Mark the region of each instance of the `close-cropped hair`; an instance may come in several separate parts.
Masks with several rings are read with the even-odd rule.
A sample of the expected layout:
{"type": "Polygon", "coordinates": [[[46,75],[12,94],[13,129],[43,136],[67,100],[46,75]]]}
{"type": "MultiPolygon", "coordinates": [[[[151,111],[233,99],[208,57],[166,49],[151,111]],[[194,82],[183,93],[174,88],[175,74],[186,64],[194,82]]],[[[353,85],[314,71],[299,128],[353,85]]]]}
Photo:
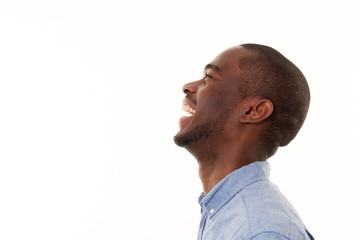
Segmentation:
{"type": "Polygon", "coordinates": [[[268,121],[268,126],[264,135],[265,139],[275,147],[282,146],[287,146],[297,134],[304,122],[308,111],[310,100],[310,92],[308,84],[302,72],[290,61],[280,53],[271,47],[255,44],[243,44],[242,47],[252,52],[247,57],[239,59],[239,67],[242,72],[243,79],[241,81],[243,85],[239,90],[239,96],[243,98],[250,96],[254,96],[269,100],[273,103],[274,109],[272,115],[265,121],[268,121]]]}

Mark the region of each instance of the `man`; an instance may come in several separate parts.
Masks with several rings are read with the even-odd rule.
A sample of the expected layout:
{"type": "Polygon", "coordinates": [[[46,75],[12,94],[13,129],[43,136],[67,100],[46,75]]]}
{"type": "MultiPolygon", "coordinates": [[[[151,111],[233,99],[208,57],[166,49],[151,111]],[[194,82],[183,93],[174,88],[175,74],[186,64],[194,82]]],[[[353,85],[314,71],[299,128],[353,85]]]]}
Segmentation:
{"type": "Polygon", "coordinates": [[[203,79],[183,85],[184,94],[183,109],[191,115],[180,118],[180,130],[174,138],[176,144],[188,150],[197,159],[199,166],[199,175],[202,182],[204,191],[198,200],[203,211],[197,239],[212,240],[248,239],[257,240],[285,239],[289,240],[313,239],[294,209],[275,185],[269,181],[269,164],[265,161],[274,154],[279,147],[287,145],[297,134],[307,115],[310,99],[309,87],[304,76],[297,67],[277,51],[269,47],[255,44],[245,44],[225,50],[204,68],[203,79]]]}

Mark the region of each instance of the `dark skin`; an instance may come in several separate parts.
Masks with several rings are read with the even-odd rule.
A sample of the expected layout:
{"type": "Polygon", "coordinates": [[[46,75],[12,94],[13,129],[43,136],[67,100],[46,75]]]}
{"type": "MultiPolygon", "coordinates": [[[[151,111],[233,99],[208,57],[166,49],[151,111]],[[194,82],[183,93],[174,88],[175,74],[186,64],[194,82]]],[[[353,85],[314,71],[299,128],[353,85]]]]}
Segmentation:
{"type": "Polygon", "coordinates": [[[209,193],[214,186],[230,173],[237,169],[256,161],[266,161],[274,152],[267,151],[266,144],[262,141],[262,137],[268,123],[266,121],[273,112],[273,105],[270,100],[253,97],[247,97],[240,101],[235,101],[238,97],[239,82],[243,74],[239,66],[239,59],[243,58],[252,53],[248,50],[240,46],[237,46],[224,51],[205,67],[203,78],[197,81],[185,84],[182,91],[186,94],[184,104],[189,106],[196,110],[195,114],[190,117],[184,118],[180,120],[180,130],[175,138],[182,136],[191,134],[191,131],[196,131],[197,126],[207,125],[214,126],[207,130],[211,132],[203,138],[200,132],[194,140],[188,142],[183,146],[197,159],[199,166],[199,175],[203,185],[203,189],[205,194],[209,193]],[[212,134],[211,131],[216,131],[216,134],[212,134]]]}

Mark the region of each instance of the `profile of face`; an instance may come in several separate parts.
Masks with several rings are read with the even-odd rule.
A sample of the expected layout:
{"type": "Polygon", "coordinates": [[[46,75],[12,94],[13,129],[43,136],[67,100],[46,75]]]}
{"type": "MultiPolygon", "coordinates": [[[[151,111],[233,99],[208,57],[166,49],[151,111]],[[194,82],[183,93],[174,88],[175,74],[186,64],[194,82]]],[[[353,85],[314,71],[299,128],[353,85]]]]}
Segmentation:
{"type": "Polygon", "coordinates": [[[183,88],[185,95],[183,102],[183,109],[191,115],[185,116],[179,119],[180,130],[174,138],[176,144],[183,147],[198,141],[207,141],[221,134],[226,126],[230,124],[233,108],[238,104],[237,98],[239,85],[239,81],[241,73],[238,63],[240,58],[247,56],[250,52],[241,46],[237,46],[226,50],[218,55],[213,61],[206,65],[202,79],[185,84],[183,88]]]}

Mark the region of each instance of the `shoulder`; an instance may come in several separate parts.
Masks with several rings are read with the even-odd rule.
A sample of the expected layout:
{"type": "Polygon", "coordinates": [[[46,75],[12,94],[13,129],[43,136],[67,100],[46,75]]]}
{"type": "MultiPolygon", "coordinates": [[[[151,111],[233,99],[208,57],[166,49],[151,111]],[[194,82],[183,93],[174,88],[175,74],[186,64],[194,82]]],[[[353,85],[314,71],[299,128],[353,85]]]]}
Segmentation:
{"type": "Polygon", "coordinates": [[[306,235],[305,228],[301,220],[296,211],[290,203],[280,191],[277,186],[269,181],[260,181],[251,184],[242,189],[235,197],[234,200],[238,199],[246,211],[246,221],[248,226],[247,237],[250,239],[258,240],[262,239],[306,239],[306,235]]]}

